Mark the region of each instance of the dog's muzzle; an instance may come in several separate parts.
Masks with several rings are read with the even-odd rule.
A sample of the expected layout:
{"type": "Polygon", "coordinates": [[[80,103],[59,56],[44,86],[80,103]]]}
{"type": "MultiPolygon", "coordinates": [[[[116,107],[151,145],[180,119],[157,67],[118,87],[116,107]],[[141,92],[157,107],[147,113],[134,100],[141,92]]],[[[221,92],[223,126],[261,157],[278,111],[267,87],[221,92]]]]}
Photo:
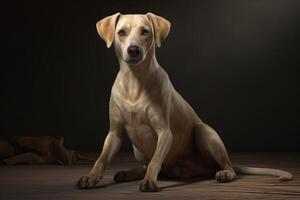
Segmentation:
{"type": "Polygon", "coordinates": [[[127,53],[126,60],[125,60],[127,63],[136,65],[137,64],[143,59],[143,52],[141,48],[139,46],[135,45],[130,45],[127,49],[127,53]]]}

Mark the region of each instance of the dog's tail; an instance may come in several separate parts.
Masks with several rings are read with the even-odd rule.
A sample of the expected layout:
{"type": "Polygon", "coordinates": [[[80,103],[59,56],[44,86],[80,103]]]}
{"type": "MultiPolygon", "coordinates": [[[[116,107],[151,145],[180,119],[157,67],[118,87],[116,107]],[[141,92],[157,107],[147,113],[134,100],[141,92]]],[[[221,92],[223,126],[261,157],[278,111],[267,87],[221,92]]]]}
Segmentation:
{"type": "Polygon", "coordinates": [[[232,168],[235,170],[237,174],[246,175],[269,175],[278,176],[278,180],[283,181],[288,181],[293,179],[293,175],[290,173],[286,171],[277,169],[265,168],[247,167],[240,166],[236,166],[232,168]]]}

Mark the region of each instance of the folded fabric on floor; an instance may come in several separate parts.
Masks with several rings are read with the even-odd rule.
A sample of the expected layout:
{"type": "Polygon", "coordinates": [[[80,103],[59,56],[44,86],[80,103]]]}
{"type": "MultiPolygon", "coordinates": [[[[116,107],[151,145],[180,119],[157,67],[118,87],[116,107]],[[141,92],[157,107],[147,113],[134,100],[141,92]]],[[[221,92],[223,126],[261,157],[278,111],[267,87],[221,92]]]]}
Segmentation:
{"type": "Polygon", "coordinates": [[[28,164],[55,164],[68,165],[75,164],[90,163],[95,161],[88,157],[81,155],[77,151],[73,150],[67,150],[64,146],[64,138],[62,137],[57,138],[52,136],[15,136],[8,139],[0,139],[0,156],[1,164],[7,165],[28,164]]]}

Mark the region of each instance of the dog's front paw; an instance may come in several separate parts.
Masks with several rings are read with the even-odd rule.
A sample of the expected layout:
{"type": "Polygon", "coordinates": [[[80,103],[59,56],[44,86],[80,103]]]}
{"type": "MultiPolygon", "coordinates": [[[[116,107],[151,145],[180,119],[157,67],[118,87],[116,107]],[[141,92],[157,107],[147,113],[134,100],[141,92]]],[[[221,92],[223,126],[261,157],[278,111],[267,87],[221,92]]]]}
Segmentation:
{"type": "Polygon", "coordinates": [[[89,176],[82,176],[77,182],[77,184],[76,184],[79,189],[83,189],[92,188],[98,184],[102,177],[98,178],[99,177],[89,176]]]}
{"type": "Polygon", "coordinates": [[[221,170],[217,172],[216,171],[215,177],[218,182],[223,183],[229,182],[235,179],[236,175],[236,173],[232,170],[221,170]]]}
{"type": "Polygon", "coordinates": [[[140,184],[140,191],[143,192],[158,192],[158,188],[157,181],[155,181],[144,179],[140,184]]]}

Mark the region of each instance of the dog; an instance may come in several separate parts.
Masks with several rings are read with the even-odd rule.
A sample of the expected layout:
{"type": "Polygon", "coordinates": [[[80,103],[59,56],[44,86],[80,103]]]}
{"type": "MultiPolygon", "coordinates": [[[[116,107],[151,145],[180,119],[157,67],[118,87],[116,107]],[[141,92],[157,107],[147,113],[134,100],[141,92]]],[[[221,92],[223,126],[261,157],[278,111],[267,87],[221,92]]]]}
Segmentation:
{"type": "Polygon", "coordinates": [[[123,136],[127,133],[132,145],[136,160],[140,162],[141,166],[133,169],[117,172],[114,177],[115,182],[133,181],[142,179],[139,188],[141,192],[155,192],[159,190],[157,183],[158,175],[170,178],[188,178],[198,176],[213,177],[220,182],[229,182],[235,179],[237,174],[265,174],[279,176],[279,180],[291,180],[293,175],[288,172],[276,169],[245,167],[233,167],[227,153],[226,149],[217,132],[199,118],[193,109],[174,88],[165,70],[159,65],[155,55],[155,48],[161,46],[161,42],[166,38],[170,30],[171,24],[168,20],[152,13],[127,15],[116,13],[97,22],[96,27],[101,38],[105,41],[108,48],[113,45],[119,62],[120,68],[112,88],[109,109],[110,129],[104,143],[102,153],[87,176],[81,176],[76,185],[81,189],[95,187],[102,177],[106,167],[119,151],[123,136]]]}

